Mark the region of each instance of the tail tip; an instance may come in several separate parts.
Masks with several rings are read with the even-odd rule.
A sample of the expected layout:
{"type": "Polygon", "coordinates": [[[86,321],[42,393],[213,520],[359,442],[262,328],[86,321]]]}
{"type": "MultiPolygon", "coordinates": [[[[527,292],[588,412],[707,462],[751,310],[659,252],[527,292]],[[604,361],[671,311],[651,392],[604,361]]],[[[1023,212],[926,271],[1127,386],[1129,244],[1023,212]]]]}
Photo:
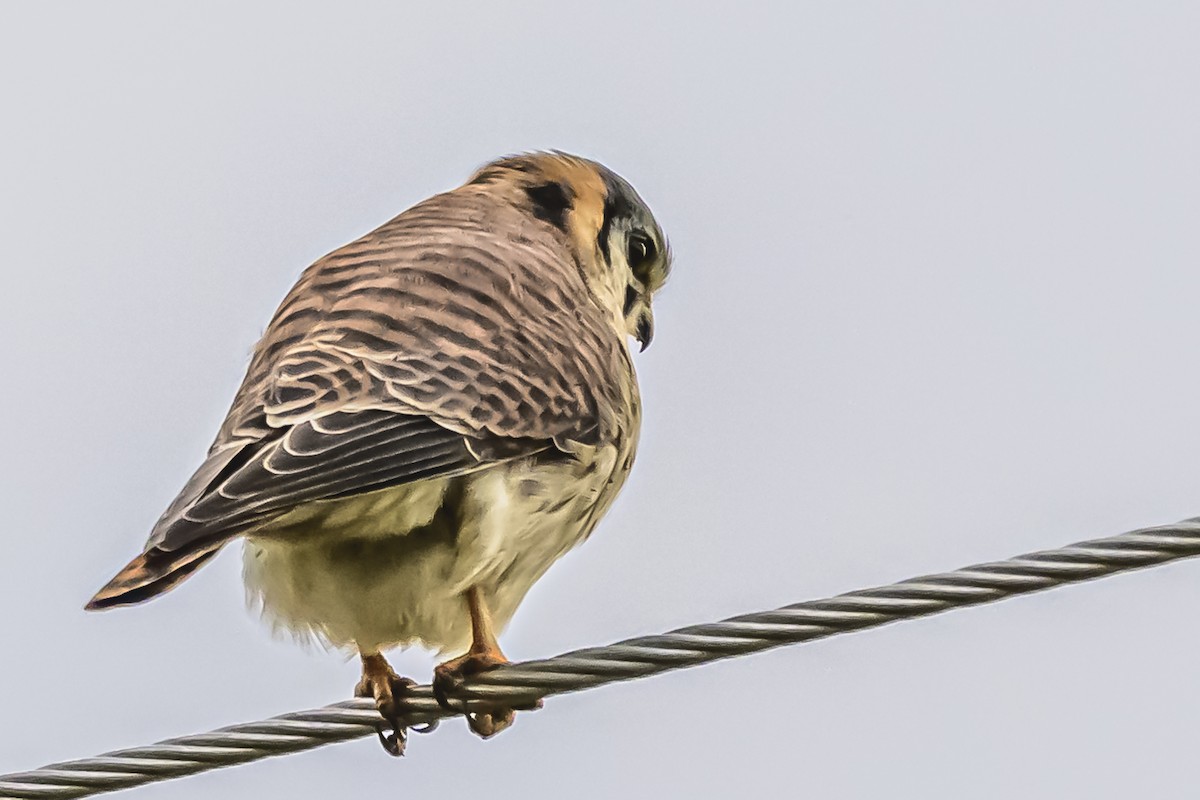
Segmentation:
{"type": "Polygon", "coordinates": [[[151,583],[156,576],[148,568],[147,555],[143,554],[136,557],[94,595],[84,606],[84,611],[99,611],[117,606],[133,604],[145,598],[138,597],[138,590],[151,583]]]}
{"type": "Polygon", "coordinates": [[[168,591],[187,578],[217,553],[225,541],[220,540],[181,554],[161,551],[152,548],[136,557],[92,597],[83,608],[88,611],[104,610],[109,608],[139,604],[168,591]]]}
{"type": "Polygon", "coordinates": [[[90,599],[82,608],[86,611],[97,611],[106,609],[115,604],[111,598],[104,596],[103,590],[90,599]]]}

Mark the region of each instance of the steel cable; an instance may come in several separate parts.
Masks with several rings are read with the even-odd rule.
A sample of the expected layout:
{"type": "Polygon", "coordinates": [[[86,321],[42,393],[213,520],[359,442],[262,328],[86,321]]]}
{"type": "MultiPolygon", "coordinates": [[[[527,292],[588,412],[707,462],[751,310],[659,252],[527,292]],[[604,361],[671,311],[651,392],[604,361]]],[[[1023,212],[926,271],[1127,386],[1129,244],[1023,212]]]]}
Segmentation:
{"type": "MultiPolygon", "coordinates": [[[[978,604],[1200,555],[1200,517],[1179,524],[1142,529],[1119,535],[873,588],[638,638],[504,667],[469,680],[455,696],[467,710],[526,705],[542,698],[797,643],[978,604]]],[[[37,770],[0,776],[0,798],[79,798],[371,735],[379,730],[380,719],[371,701],[361,699],[108,753],[91,758],[48,765],[37,770]]],[[[405,723],[411,726],[430,725],[457,713],[440,707],[425,684],[405,699],[405,723]]]]}

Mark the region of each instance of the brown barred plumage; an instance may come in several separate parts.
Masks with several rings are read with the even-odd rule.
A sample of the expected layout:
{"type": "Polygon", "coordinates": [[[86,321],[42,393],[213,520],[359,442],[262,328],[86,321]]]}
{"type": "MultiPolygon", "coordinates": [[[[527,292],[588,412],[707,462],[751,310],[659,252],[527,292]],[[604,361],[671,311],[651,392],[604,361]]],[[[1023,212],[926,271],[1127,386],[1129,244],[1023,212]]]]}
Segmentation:
{"type": "Polygon", "coordinates": [[[277,625],[364,653],[365,685],[386,712],[393,680],[374,659],[381,648],[417,641],[445,650],[471,645],[475,656],[499,657],[485,619],[504,625],[529,587],[558,556],[587,536],[624,482],[635,452],[641,407],[626,337],[650,338],[650,297],[664,282],[670,261],[664,237],[642,201],[623,179],[593,162],[557,153],[514,157],[492,163],[460,188],[422,202],[370,233],[320,259],[305,271],[268,326],[208,458],[156,525],[144,552],[95,596],[89,609],[136,603],[174,587],[235,536],[247,537],[247,586],[277,625]]]}

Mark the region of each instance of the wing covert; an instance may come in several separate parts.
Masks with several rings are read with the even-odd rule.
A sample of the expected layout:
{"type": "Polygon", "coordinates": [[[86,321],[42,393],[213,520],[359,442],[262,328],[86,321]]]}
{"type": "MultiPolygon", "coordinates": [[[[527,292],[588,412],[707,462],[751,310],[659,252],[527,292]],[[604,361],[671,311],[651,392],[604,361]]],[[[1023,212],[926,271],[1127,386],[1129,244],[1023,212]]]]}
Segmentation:
{"type": "Polygon", "coordinates": [[[320,259],[306,271],[276,313],[255,352],[245,378],[206,462],[156,526],[148,546],[174,551],[251,530],[298,505],[481,468],[493,462],[555,448],[570,453],[575,443],[592,444],[616,435],[624,406],[637,402],[627,349],[602,310],[588,299],[589,292],[562,231],[491,194],[466,191],[470,186],[422,202],[373,232],[320,259]]]}

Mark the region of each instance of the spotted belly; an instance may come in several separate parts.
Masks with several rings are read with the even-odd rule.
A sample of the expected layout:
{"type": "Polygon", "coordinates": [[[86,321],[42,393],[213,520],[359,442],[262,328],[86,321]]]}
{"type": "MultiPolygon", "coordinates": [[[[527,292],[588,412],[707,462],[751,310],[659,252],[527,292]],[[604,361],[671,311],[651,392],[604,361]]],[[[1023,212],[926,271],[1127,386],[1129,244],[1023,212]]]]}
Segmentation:
{"type": "Polygon", "coordinates": [[[526,460],[497,465],[465,475],[419,482],[343,499],[312,504],[293,510],[267,528],[245,539],[244,573],[249,603],[259,607],[276,630],[338,648],[368,652],[416,644],[448,654],[467,649],[472,631],[463,594],[470,587],[480,587],[497,627],[505,626],[530,588],[556,560],[587,537],[612,502],[628,472],[630,457],[613,446],[590,448],[573,458],[546,462],[526,460]]]}

